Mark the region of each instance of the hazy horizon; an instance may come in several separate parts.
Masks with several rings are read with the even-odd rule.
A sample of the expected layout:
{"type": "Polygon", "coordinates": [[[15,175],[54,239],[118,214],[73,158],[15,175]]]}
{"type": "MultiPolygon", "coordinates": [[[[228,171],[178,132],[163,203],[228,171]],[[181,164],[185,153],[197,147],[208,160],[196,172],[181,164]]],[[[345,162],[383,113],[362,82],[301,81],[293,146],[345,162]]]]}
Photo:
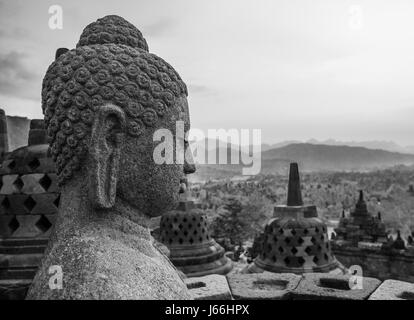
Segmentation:
{"type": "Polygon", "coordinates": [[[141,30],[149,45],[150,51],[162,57],[176,69],[188,86],[190,111],[192,126],[204,130],[211,128],[257,128],[262,130],[262,143],[272,144],[287,140],[306,141],[310,139],[348,141],[392,141],[402,146],[414,146],[414,92],[411,88],[414,78],[414,3],[409,1],[393,1],[377,0],[332,2],[328,0],[247,1],[243,0],[222,1],[160,0],[121,1],[18,1],[2,0],[0,4],[0,106],[7,114],[32,118],[42,117],[40,102],[40,90],[42,78],[58,47],[74,48],[84,27],[91,22],[108,14],[117,14],[127,19],[141,30]],[[63,30],[52,30],[48,28],[49,6],[57,4],[63,7],[63,30]]]}

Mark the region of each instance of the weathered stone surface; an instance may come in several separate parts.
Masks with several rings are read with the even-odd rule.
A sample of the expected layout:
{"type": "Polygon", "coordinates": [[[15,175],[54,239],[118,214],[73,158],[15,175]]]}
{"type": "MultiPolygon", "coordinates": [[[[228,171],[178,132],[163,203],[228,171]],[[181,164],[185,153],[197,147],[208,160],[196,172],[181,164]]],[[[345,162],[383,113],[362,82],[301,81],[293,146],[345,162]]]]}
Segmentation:
{"type": "MultiPolygon", "coordinates": [[[[33,284],[28,294],[28,299],[169,299],[181,299],[190,298],[187,288],[172,265],[164,255],[153,246],[151,238],[147,229],[126,219],[115,216],[109,220],[101,221],[95,220],[93,224],[79,225],[76,231],[71,230],[71,237],[67,231],[60,241],[54,241],[46,254],[41,267],[34,279],[33,284]],[[62,267],[63,275],[63,290],[50,290],[48,283],[50,276],[47,269],[54,264],[62,267]]],[[[63,203],[67,203],[64,199],[63,203]]]]}
{"type": "MultiPolygon", "coordinates": [[[[176,71],[162,59],[149,52],[146,43],[138,29],[119,16],[107,16],[87,26],[81,36],[76,48],[59,54],[48,70],[43,82],[42,103],[48,135],[51,142],[51,153],[55,162],[59,182],[62,187],[58,218],[45,257],[29,291],[27,299],[191,299],[188,289],[175,268],[162,251],[155,246],[148,228],[151,217],[159,216],[176,206],[179,196],[180,182],[186,174],[194,172],[194,166],[186,162],[164,165],[155,160],[157,143],[153,140],[154,134],[160,128],[167,129],[174,135],[184,134],[190,128],[186,86],[176,71]],[[48,270],[51,265],[61,266],[63,273],[63,289],[51,290],[48,286],[50,276],[48,270]],[[176,121],[181,121],[182,127],[176,128],[176,121]]],[[[176,151],[182,155],[187,154],[188,143],[184,143],[184,148],[176,151]]]]}
{"type": "Polygon", "coordinates": [[[53,162],[48,153],[48,146],[45,142],[46,133],[43,127],[43,120],[31,120],[28,146],[21,147],[11,152],[6,154],[0,170],[1,187],[0,192],[0,299],[24,299],[30,284],[37,270],[44,253],[56,216],[59,199],[59,192],[56,186],[57,178],[52,172],[54,168],[53,162]]]}
{"type": "Polygon", "coordinates": [[[361,249],[366,249],[374,251],[380,251],[382,247],[382,243],[368,242],[358,242],[357,247],[361,249]]]}
{"type": "Polygon", "coordinates": [[[369,298],[369,300],[414,300],[414,283],[410,283],[396,280],[386,280],[379,286],[369,298]]]}
{"type": "Polygon", "coordinates": [[[193,202],[187,199],[186,191],[181,199],[178,208],[163,215],[160,222],[160,239],[170,250],[170,259],[177,268],[189,277],[200,277],[211,274],[227,274],[232,268],[232,261],[226,256],[223,248],[211,237],[207,220],[207,217],[201,209],[195,208],[193,202]]]}
{"type": "Polygon", "coordinates": [[[5,279],[7,280],[0,280],[0,300],[22,300],[25,298],[26,294],[31,282],[31,280],[11,280],[5,279]]]}
{"type": "Polygon", "coordinates": [[[282,274],[265,272],[258,274],[232,274],[227,276],[228,281],[233,298],[237,300],[282,300],[289,299],[292,291],[296,288],[300,281],[301,276],[293,274],[284,273],[282,274]]]}
{"type": "Polygon", "coordinates": [[[360,248],[353,246],[347,242],[343,243],[334,242],[332,247],[336,257],[341,262],[346,266],[359,265],[363,270],[365,276],[377,278],[383,281],[390,279],[394,279],[402,281],[414,282],[414,251],[406,250],[402,252],[398,250],[384,250],[378,251],[377,249],[367,248],[360,248]]]}
{"type": "Polygon", "coordinates": [[[185,282],[189,290],[192,297],[196,300],[229,300],[232,298],[229,286],[226,277],[222,275],[213,274],[201,277],[194,277],[185,279],[185,282]]]}
{"type": "Polygon", "coordinates": [[[311,272],[328,272],[335,269],[344,269],[340,263],[336,260],[331,251],[331,246],[327,231],[327,226],[318,216],[316,206],[312,205],[304,206],[302,200],[298,167],[297,163],[291,163],[290,168],[287,205],[279,205],[274,207],[274,217],[268,221],[265,227],[262,243],[261,251],[254,261],[255,267],[248,270],[261,269],[271,272],[280,273],[290,273],[301,274],[311,272]]]}
{"type": "Polygon", "coordinates": [[[362,289],[354,288],[356,289],[351,289],[350,282],[350,276],[346,275],[337,275],[318,273],[311,273],[307,274],[304,274],[302,279],[296,289],[292,293],[292,298],[295,300],[366,300],[374,290],[382,283],[377,279],[367,277],[363,277],[362,282],[362,289]]]}
{"type": "Polygon", "coordinates": [[[44,252],[47,241],[46,239],[31,238],[25,237],[27,238],[8,238],[0,240],[0,300],[19,300],[24,299],[30,284],[35,274],[44,252]]]}
{"type": "Polygon", "coordinates": [[[17,229],[19,227],[19,223],[15,216],[7,215],[0,215],[0,236],[3,238],[7,238],[11,236],[17,229]]]}
{"type": "Polygon", "coordinates": [[[28,144],[31,145],[35,145],[48,144],[47,140],[47,136],[45,134],[45,127],[44,120],[42,119],[33,119],[30,123],[30,128],[28,140],[28,144]]]}
{"type": "MultiPolygon", "coordinates": [[[[0,168],[0,175],[10,175],[26,173],[52,173],[56,172],[54,163],[50,159],[48,152],[49,147],[46,143],[41,145],[31,145],[27,147],[22,147],[15,150],[7,154],[4,159],[3,164],[0,168]]],[[[16,186],[15,190],[18,192],[22,189],[16,186]]]]}

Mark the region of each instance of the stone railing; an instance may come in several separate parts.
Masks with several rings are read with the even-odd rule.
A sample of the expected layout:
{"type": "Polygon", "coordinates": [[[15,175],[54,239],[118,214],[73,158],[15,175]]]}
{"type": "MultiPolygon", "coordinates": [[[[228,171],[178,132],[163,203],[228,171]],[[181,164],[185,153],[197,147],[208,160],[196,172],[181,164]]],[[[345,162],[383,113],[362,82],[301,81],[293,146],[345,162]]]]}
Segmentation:
{"type": "Polygon", "coordinates": [[[408,246],[403,250],[399,250],[391,248],[384,248],[379,243],[360,242],[356,245],[346,241],[340,240],[331,242],[333,252],[338,260],[346,266],[358,265],[362,268],[364,275],[377,278],[384,281],[390,278],[403,281],[414,282],[414,246],[408,246]]]}
{"type": "Polygon", "coordinates": [[[187,286],[195,300],[414,300],[414,283],[410,283],[396,280],[387,280],[383,282],[375,278],[365,277],[358,278],[347,275],[336,275],[321,273],[309,273],[302,275],[264,272],[259,274],[231,274],[226,276],[218,275],[210,275],[202,277],[185,279],[187,286]]]}

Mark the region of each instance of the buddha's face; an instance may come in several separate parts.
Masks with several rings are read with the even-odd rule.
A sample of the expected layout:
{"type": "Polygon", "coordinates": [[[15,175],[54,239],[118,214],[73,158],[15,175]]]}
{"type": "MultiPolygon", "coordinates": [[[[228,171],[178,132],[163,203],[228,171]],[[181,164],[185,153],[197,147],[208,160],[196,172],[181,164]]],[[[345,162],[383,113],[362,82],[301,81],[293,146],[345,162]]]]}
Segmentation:
{"type": "Polygon", "coordinates": [[[120,197],[138,210],[150,216],[156,216],[160,215],[167,210],[172,209],[177,203],[180,189],[180,185],[186,175],[194,172],[195,168],[191,161],[186,160],[192,160],[191,155],[187,141],[182,141],[184,137],[178,132],[176,132],[176,121],[183,121],[185,133],[189,130],[190,125],[187,98],[183,97],[176,99],[176,105],[174,109],[183,111],[174,115],[160,119],[156,126],[152,128],[147,128],[141,136],[137,137],[133,137],[126,135],[122,151],[118,175],[117,190],[117,197],[120,197]],[[161,141],[154,141],[153,137],[155,132],[161,129],[166,129],[170,131],[174,139],[174,143],[172,149],[174,154],[173,156],[176,160],[176,153],[186,153],[187,157],[183,164],[164,164],[158,164],[154,159],[154,151],[161,141]],[[179,147],[175,144],[176,138],[184,144],[184,149],[179,147]]]}

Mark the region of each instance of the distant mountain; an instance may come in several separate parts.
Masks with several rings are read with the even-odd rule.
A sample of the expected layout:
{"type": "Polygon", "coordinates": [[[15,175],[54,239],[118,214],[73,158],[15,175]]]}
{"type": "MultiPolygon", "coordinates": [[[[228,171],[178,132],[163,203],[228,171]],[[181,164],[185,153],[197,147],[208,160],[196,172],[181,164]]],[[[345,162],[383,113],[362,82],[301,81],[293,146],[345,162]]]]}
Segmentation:
{"type": "MultiPolygon", "coordinates": [[[[303,143],[319,145],[339,146],[362,147],[369,149],[377,150],[378,149],[393,152],[414,154],[414,145],[410,146],[402,146],[392,141],[373,140],[371,141],[341,141],[333,139],[319,140],[313,138],[306,141],[292,140],[281,141],[281,142],[270,144],[261,144],[261,152],[265,151],[280,148],[289,145],[294,144],[298,144],[303,143]]],[[[210,150],[215,147],[222,148],[226,148],[227,143],[219,139],[215,143],[215,140],[205,138],[204,142],[203,140],[193,143],[194,147],[195,145],[202,146],[204,143],[204,147],[206,150],[210,150]]],[[[234,144],[230,144],[233,149],[238,149],[234,144]]]]}
{"type": "Polygon", "coordinates": [[[408,147],[402,146],[392,141],[382,141],[378,140],[368,141],[338,141],[334,139],[329,139],[320,141],[315,139],[311,139],[305,142],[307,143],[316,144],[330,145],[339,146],[363,147],[370,149],[379,149],[392,152],[407,153],[414,153],[414,147],[408,147]]]}
{"type": "Polygon", "coordinates": [[[402,146],[392,141],[383,141],[379,140],[367,141],[340,141],[333,139],[322,140],[312,139],[306,140],[308,141],[288,140],[273,144],[262,144],[262,151],[266,151],[272,149],[283,147],[292,144],[300,143],[304,143],[322,145],[341,146],[362,147],[375,150],[379,149],[392,152],[406,153],[410,153],[414,154],[414,146],[402,146]]]}
{"type": "MultiPolygon", "coordinates": [[[[278,148],[269,149],[261,152],[261,174],[282,174],[286,173],[290,162],[299,162],[302,171],[368,171],[401,165],[414,165],[414,154],[399,153],[376,149],[377,150],[360,147],[336,146],[307,143],[294,143],[278,148]]],[[[237,175],[241,175],[242,165],[231,164],[225,164],[217,165],[209,164],[207,165],[197,165],[198,171],[193,178],[201,180],[227,178],[237,175]]],[[[234,154],[233,147],[230,153],[234,154]]]]}
{"type": "Polygon", "coordinates": [[[408,146],[404,147],[406,148],[408,153],[413,153],[414,155],[414,145],[412,146],[408,146]]]}
{"type": "Polygon", "coordinates": [[[298,140],[286,140],[288,141],[283,141],[278,143],[272,144],[263,144],[261,145],[261,149],[262,151],[266,151],[272,149],[274,149],[286,146],[291,144],[300,143],[302,142],[298,140]]]}
{"type": "Polygon", "coordinates": [[[312,171],[328,171],[370,170],[383,168],[401,164],[408,165],[414,164],[414,155],[387,151],[370,149],[362,147],[336,146],[332,146],[319,144],[303,143],[291,144],[287,146],[275,149],[268,150],[262,153],[262,169],[267,170],[268,164],[283,159],[300,163],[303,170],[312,171]]]}

